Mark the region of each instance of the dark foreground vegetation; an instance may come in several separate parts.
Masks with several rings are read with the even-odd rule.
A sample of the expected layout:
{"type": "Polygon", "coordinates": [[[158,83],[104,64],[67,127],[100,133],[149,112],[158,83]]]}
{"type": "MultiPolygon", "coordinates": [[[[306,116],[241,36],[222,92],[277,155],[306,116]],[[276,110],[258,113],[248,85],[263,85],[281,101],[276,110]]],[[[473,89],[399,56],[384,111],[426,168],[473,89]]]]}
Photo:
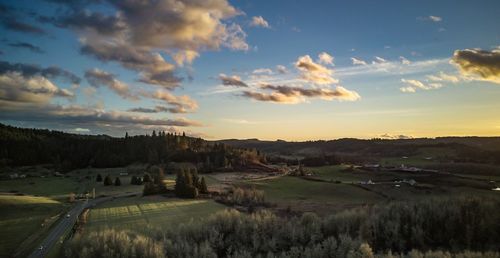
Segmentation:
{"type": "Polygon", "coordinates": [[[228,210],[216,214],[201,222],[194,222],[180,226],[175,231],[157,232],[153,238],[127,231],[117,231],[109,230],[76,236],[70,242],[66,250],[67,257],[465,257],[499,257],[500,245],[498,241],[500,237],[500,201],[491,199],[461,198],[457,199],[439,199],[408,203],[393,203],[386,205],[360,208],[335,214],[325,218],[321,218],[312,213],[306,213],[298,217],[279,217],[268,211],[263,210],[250,214],[241,213],[234,210],[228,210]]]}
{"type": "Polygon", "coordinates": [[[248,163],[262,161],[266,158],[262,156],[254,149],[242,149],[229,147],[224,144],[210,143],[200,138],[191,137],[181,134],[153,131],[151,135],[126,136],[121,138],[112,137],[105,135],[80,135],[48,130],[19,128],[0,124],[0,166],[22,166],[44,164],[53,164],[55,168],[64,172],[72,169],[89,167],[104,168],[126,166],[135,163],[141,163],[156,164],[172,162],[189,162],[195,164],[202,172],[209,172],[223,168],[244,166],[248,163]]]}

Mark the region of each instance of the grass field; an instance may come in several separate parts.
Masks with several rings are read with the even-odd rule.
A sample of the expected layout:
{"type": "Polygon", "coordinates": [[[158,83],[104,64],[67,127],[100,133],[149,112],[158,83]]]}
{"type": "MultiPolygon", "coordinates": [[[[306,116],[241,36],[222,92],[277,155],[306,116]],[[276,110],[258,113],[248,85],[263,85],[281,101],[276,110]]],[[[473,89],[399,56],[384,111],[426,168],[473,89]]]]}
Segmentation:
{"type": "Polygon", "coordinates": [[[309,170],[313,173],[313,177],[329,181],[340,181],[344,183],[358,183],[361,181],[375,180],[382,181],[388,181],[398,177],[398,175],[394,173],[388,172],[368,171],[357,169],[350,171],[344,170],[349,167],[345,165],[335,165],[333,166],[325,166],[321,167],[307,168],[309,170]]]}
{"type": "Polygon", "coordinates": [[[0,180],[0,192],[4,192],[17,191],[17,192],[31,195],[50,196],[64,195],[67,196],[71,192],[76,192],[79,187],[79,183],[75,180],[71,178],[57,177],[47,177],[45,178],[36,177],[32,178],[27,178],[11,180],[0,180]]]}
{"type": "Polygon", "coordinates": [[[415,155],[411,155],[405,158],[401,157],[387,157],[380,160],[380,165],[398,166],[404,164],[410,166],[421,166],[430,165],[438,163],[438,160],[442,159],[446,160],[450,157],[457,155],[454,150],[448,148],[434,147],[426,147],[424,148],[420,148],[415,155]]]}
{"type": "MultiPolygon", "coordinates": [[[[0,240],[0,257],[7,257],[13,253],[25,240],[34,234],[44,232],[49,226],[52,217],[56,215],[64,208],[64,204],[47,197],[24,196],[8,195],[0,195],[0,240]]],[[[35,246],[28,245],[30,248],[35,246]]]]}
{"type": "Polygon", "coordinates": [[[376,203],[384,200],[384,198],[374,193],[349,184],[338,184],[305,180],[297,177],[286,176],[274,179],[246,183],[254,186],[258,189],[263,190],[268,201],[275,203],[282,207],[290,206],[293,210],[308,211],[313,211],[321,214],[330,212],[337,209],[359,205],[376,203]]]}
{"type": "Polygon", "coordinates": [[[163,230],[177,226],[180,223],[207,217],[209,215],[225,208],[226,207],[211,200],[196,199],[196,200],[167,198],[159,196],[150,196],[148,197],[134,197],[118,199],[98,206],[90,211],[86,230],[90,231],[102,228],[129,229],[145,233],[155,232],[158,230],[163,230]]]}

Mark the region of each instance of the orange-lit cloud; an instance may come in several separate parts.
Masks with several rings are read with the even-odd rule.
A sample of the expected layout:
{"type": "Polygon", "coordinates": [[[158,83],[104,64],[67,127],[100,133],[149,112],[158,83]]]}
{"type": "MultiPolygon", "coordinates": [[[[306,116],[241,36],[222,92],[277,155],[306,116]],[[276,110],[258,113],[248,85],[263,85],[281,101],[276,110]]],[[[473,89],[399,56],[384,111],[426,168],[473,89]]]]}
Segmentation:
{"type": "Polygon", "coordinates": [[[452,58],[452,63],[457,65],[461,73],[465,76],[477,76],[482,80],[491,82],[496,83],[500,83],[500,47],[491,51],[475,49],[456,50],[452,58]]]}
{"type": "Polygon", "coordinates": [[[336,83],[338,83],[338,80],[332,77],[333,71],[326,67],[313,61],[309,55],[306,55],[299,57],[295,63],[295,67],[301,72],[301,78],[309,82],[320,85],[326,85],[336,83]]]}
{"type": "Polygon", "coordinates": [[[247,91],[243,92],[242,96],[254,99],[259,101],[276,102],[276,103],[293,104],[304,102],[309,98],[320,98],[326,100],[337,100],[354,101],[359,99],[360,97],[358,93],[354,91],[350,91],[338,85],[334,90],[322,88],[318,89],[303,88],[299,87],[286,86],[264,85],[261,88],[265,90],[270,90],[272,93],[266,93],[247,91]]]}

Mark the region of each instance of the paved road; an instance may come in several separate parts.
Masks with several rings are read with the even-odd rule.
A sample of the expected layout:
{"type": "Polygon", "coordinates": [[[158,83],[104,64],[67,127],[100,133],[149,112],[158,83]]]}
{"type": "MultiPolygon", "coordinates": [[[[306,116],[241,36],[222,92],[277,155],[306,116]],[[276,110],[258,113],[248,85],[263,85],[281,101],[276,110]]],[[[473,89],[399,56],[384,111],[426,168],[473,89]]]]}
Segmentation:
{"type": "Polygon", "coordinates": [[[31,253],[30,258],[46,257],[49,252],[53,246],[57,243],[67,230],[71,229],[76,222],[79,216],[85,208],[89,208],[101,203],[117,198],[131,196],[139,194],[140,193],[129,193],[120,195],[104,197],[96,199],[82,201],[77,204],[67,213],[71,216],[67,217],[65,213],[58,223],[51,231],[47,237],[43,240],[41,244],[41,250],[39,245],[36,250],[31,253]]]}

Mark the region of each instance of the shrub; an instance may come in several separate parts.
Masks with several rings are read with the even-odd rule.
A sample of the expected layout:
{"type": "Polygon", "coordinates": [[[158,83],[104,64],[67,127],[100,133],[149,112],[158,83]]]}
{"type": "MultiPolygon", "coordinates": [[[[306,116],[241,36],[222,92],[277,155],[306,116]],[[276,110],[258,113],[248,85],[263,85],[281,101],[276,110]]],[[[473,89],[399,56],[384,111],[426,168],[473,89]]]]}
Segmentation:
{"type": "Polygon", "coordinates": [[[85,258],[98,257],[143,257],[148,258],[165,257],[165,253],[161,244],[148,237],[127,231],[117,231],[110,229],[106,229],[106,230],[94,232],[90,232],[86,234],[76,234],[73,239],[69,241],[68,245],[65,251],[67,257],[85,258]]]}
{"type": "Polygon", "coordinates": [[[222,196],[218,201],[231,205],[254,206],[264,206],[268,204],[265,201],[264,192],[260,190],[256,190],[255,188],[247,188],[233,187],[227,194],[222,196]]]}
{"type": "Polygon", "coordinates": [[[208,188],[204,177],[201,177],[200,185],[199,189],[200,193],[207,194],[208,192],[208,188]]]}
{"type": "Polygon", "coordinates": [[[112,185],[113,183],[113,182],[110,176],[108,175],[107,175],[104,180],[103,184],[106,186],[112,185]]]}
{"type": "MultiPolygon", "coordinates": [[[[179,170],[176,177],[175,192],[176,196],[183,198],[196,198],[201,191],[200,189],[202,185],[198,177],[196,170],[188,170],[187,171],[179,170]]],[[[205,189],[206,191],[203,193],[207,193],[209,190],[205,189]]],[[[206,188],[206,182],[204,187],[206,188]]]]}
{"type": "Polygon", "coordinates": [[[151,175],[149,173],[145,173],[143,177],[143,180],[141,180],[145,183],[148,182],[152,182],[151,175]]]}
{"type": "Polygon", "coordinates": [[[136,176],[132,176],[131,179],[131,180],[130,184],[135,185],[142,185],[143,182],[142,181],[141,177],[136,176]]]}
{"type": "MultiPolygon", "coordinates": [[[[268,210],[259,210],[251,214],[246,214],[233,210],[226,210],[215,214],[201,221],[193,221],[170,230],[158,233],[157,238],[163,240],[164,256],[173,257],[299,257],[396,258],[433,258],[440,257],[477,258],[481,257],[500,258],[498,242],[500,201],[475,198],[462,198],[449,200],[429,200],[412,203],[396,202],[373,207],[365,207],[334,214],[326,218],[321,218],[312,213],[306,213],[298,217],[278,217],[268,210]]],[[[134,238],[127,233],[117,232],[117,236],[102,237],[99,233],[92,232],[90,238],[82,239],[79,235],[69,242],[68,257],[110,257],[130,257],[129,253],[136,248],[134,238]],[[128,244],[117,250],[113,241],[118,242],[122,240],[128,244]],[[88,245],[91,240],[97,242],[88,245]],[[106,245],[109,251],[101,247],[106,245]]],[[[141,250],[158,250],[145,247],[141,250]]],[[[235,189],[235,193],[242,191],[235,189]]],[[[148,240],[151,244],[156,242],[148,240]]]]}

